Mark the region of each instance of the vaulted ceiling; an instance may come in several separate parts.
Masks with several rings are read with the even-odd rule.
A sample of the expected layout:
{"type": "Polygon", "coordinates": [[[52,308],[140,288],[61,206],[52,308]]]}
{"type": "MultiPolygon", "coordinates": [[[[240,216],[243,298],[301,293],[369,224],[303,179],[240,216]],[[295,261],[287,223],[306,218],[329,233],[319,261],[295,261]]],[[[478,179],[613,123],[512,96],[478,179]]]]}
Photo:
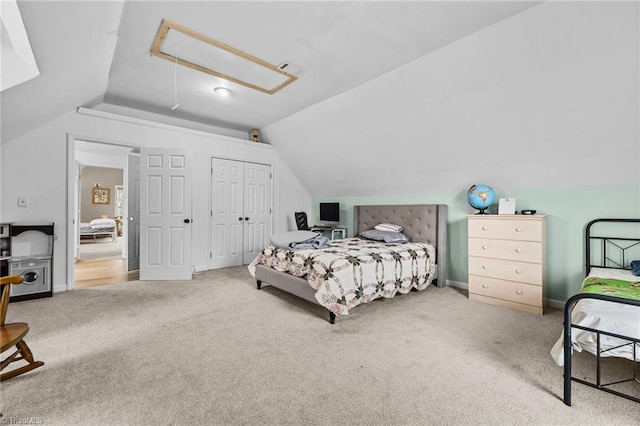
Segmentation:
{"type": "MultiPolygon", "coordinates": [[[[253,128],[260,129],[320,102],[350,90],[541,2],[474,1],[352,2],[138,1],[17,1],[40,75],[1,93],[2,143],[8,141],[79,106],[115,111],[136,111],[137,115],[154,114],[154,118],[179,119],[245,132],[253,128]],[[274,65],[287,61],[298,67],[296,81],[274,94],[268,94],[150,55],[150,49],[164,18],[274,65]],[[223,98],[215,96],[212,88],[221,86],[231,90],[231,96],[223,98]],[[180,106],[172,111],[177,99],[180,106]]],[[[225,66],[233,73],[242,73],[247,64],[234,55],[225,66]]],[[[181,44],[174,46],[180,56],[181,44]]]]}

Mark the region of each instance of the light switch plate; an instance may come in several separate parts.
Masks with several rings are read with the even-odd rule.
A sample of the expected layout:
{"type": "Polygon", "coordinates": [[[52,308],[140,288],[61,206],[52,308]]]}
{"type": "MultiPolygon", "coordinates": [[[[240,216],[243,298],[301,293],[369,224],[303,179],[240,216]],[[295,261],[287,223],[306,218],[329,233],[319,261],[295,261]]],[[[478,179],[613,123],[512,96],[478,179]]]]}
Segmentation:
{"type": "Polygon", "coordinates": [[[18,207],[27,207],[28,205],[28,201],[29,201],[28,197],[20,196],[18,198],[18,207]]]}

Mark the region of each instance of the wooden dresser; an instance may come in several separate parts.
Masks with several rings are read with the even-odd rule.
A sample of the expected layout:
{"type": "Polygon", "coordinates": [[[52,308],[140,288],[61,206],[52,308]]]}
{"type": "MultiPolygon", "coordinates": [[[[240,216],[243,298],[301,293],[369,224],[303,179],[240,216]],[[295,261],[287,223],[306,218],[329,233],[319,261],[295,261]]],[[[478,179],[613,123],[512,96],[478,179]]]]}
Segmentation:
{"type": "Polygon", "coordinates": [[[543,304],[545,296],[545,241],[546,215],[472,215],[468,217],[469,291],[469,298],[475,300],[533,313],[543,314],[543,304]]]}

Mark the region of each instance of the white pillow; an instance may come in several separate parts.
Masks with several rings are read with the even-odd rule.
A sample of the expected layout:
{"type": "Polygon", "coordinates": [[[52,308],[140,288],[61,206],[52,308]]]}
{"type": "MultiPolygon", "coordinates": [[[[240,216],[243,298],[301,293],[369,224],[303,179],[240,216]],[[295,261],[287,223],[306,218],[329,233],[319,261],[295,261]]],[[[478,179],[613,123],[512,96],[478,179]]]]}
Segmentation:
{"type": "Polygon", "coordinates": [[[374,227],[375,229],[383,231],[400,232],[404,229],[403,228],[402,226],[389,223],[382,223],[380,224],[379,224],[374,227]]]}

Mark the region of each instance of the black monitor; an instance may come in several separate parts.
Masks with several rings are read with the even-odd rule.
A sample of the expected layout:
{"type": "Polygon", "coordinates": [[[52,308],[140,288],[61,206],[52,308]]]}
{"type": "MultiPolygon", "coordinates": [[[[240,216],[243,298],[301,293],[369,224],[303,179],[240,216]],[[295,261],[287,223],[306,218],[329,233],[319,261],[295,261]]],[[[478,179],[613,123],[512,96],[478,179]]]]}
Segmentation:
{"type": "Polygon", "coordinates": [[[327,202],[325,203],[319,203],[319,209],[320,213],[319,218],[320,221],[329,222],[335,222],[340,223],[340,207],[338,202],[327,202]]]}

